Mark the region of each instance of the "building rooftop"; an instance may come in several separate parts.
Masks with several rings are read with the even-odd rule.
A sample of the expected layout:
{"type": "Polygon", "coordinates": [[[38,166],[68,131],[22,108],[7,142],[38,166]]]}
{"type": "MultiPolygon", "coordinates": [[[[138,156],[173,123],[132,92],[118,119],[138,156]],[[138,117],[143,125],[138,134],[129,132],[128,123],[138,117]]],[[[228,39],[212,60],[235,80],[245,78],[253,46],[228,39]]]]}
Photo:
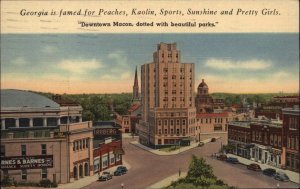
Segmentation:
{"type": "Polygon", "coordinates": [[[13,89],[1,89],[1,109],[4,108],[20,108],[24,107],[33,108],[59,108],[60,106],[59,104],[48,98],[42,95],[32,92],[19,90],[13,89]]]}
{"type": "Polygon", "coordinates": [[[233,122],[229,122],[229,125],[237,126],[241,127],[250,128],[251,121],[231,121],[233,122]]]}
{"type": "Polygon", "coordinates": [[[93,127],[100,128],[121,128],[121,126],[113,121],[95,121],[97,122],[93,122],[93,127]]]}
{"type": "Polygon", "coordinates": [[[199,113],[201,114],[197,114],[196,116],[197,118],[200,117],[198,118],[207,117],[227,117],[228,115],[228,113],[199,113]]]}

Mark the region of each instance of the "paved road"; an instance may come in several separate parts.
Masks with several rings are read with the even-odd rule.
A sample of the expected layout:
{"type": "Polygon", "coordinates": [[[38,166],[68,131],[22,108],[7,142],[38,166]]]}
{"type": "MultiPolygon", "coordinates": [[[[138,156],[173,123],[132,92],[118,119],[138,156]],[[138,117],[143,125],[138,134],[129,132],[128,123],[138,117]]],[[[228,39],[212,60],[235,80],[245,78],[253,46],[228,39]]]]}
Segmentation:
{"type": "Polygon", "coordinates": [[[239,187],[240,188],[276,188],[277,183],[279,183],[281,188],[298,188],[297,184],[289,182],[277,182],[277,181],[260,173],[248,170],[242,165],[235,165],[210,158],[211,153],[217,152],[221,145],[220,141],[213,143],[209,143],[202,147],[198,147],[176,155],[168,156],[159,156],[139,148],[129,143],[133,139],[123,139],[123,143],[125,152],[124,159],[130,164],[131,168],[126,175],[118,176],[114,176],[113,179],[105,182],[95,182],[85,187],[87,189],[120,189],[123,182],[124,186],[124,189],[143,189],[171,175],[178,173],[179,168],[184,172],[188,170],[188,166],[191,159],[192,154],[199,156],[205,157],[206,161],[213,166],[214,174],[219,178],[230,185],[239,187]]]}

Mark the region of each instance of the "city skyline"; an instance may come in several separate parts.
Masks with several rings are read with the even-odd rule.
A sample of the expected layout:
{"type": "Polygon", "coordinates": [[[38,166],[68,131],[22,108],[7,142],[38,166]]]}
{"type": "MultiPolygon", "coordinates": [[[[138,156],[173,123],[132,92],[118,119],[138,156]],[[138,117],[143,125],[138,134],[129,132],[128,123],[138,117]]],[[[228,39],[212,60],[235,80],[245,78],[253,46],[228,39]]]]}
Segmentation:
{"type": "Polygon", "coordinates": [[[152,61],[152,53],[156,48],[156,44],[161,42],[170,43],[176,43],[183,55],[182,60],[195,63],[195,91],[203,77],[210,87],[210,92],[251,93],[271,93],[280,91],[294,93],[299,92],[299,59],[298,34],[273,34],[259,33],[257,34],[40,34],[2,34],[1,55],[1,88],[10,88],[58,93],[111,93],[132,92],[135,68],[137,65],[139,82],[141,77],[140,66],[152,61]]]}

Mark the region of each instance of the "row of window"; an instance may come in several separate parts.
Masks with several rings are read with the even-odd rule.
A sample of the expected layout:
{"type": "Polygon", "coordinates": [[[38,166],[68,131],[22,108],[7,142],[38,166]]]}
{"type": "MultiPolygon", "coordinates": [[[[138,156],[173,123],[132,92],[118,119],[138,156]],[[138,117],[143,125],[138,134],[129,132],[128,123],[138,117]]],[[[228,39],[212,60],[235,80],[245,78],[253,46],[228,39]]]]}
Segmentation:
{"type": "Polygon", "coordinates": [[[299,118],[297,117],[290,117],[289,120],[289,129],[297,129],[297,126],[299,129],[299,118]]]}
{"type": "Polygon", "coordinates": [[[89,147],[89,139],[87,138],[85,139],[77,140],[73,142],[73,151],[76,151],[85,149],[89,147]]]}
{"type": "MultiPolygon", "coordinates": [[[[166,126],[170,124],[170,126],[173,126],[175,124],[175,120],[171,119],[172,120],[164,119],[165,120],[158,119],[158,126],[162,126],[162,125],[166,126]]],[[[176,119],[176,125],[181,125],[185,126],[186,124],[186,120],[184,119],[176,119]]]]}
{"type": "MultiPolygon", "coordinates": [[[[168,134],[172,135],[175,134],[174,131],[174,129],[170,129],[170,132],[168,129],[164,129],[164,131],[162,134],[162,129],[159,129],[158,132],[159,135],[163,134],[167,135],[168,134]]],[[[180,132],[180,129],[176,129],[176,135],[178,135],[182,134],[184,137],[185,133],[185,129],[182,129],[182,132],[180,132]]]]}
{"type": "Polygon", "coordinates": [[[295,150],[299,150],[299,138],[298,136],[294,137],[290,137],[290,135],[287,139],[287,148],[295,150]]]}
{"type": "Polygon", "coordinates": [[[199,119],[198,117],[197,122],[201,121],[200,122],[201,124],[204,123],[223,123],[223,119],[226,119],[225,120],[225,122],[228,123],[228,118],[225,118],[227,119],[223,118],[213,118],[215,119],[211,118],[203,118],[199,119]]]}
{"type": "MultiPolygon", "coordinates": [[[[41,179],[47,179],[48,177],[48,173],[47,168],[42,168],[41,171],[41,179]]],[[[27,169],[22,169],[21,172],[21,179],[23,180],[27,180],[28,174],[27,169]]],[[[3,174],[5,175],[9,175],[8,172],[8,170],[3,170],[3,174]]]]}
{"type": "MultiPolygon", "coordinates": [[[[48,145],[44,144],[39,145],[41,146],[41,155],[47,155],[47,146],[48,145]]],[[[21,145],[21,156],[25,156],[28,155],[27,152],[27,146],[25,145],[21,145]]],[[[0,155],[1,157],[5,157],[6,155],[5,145],[1,145],[1,151],[0,155]]]]}

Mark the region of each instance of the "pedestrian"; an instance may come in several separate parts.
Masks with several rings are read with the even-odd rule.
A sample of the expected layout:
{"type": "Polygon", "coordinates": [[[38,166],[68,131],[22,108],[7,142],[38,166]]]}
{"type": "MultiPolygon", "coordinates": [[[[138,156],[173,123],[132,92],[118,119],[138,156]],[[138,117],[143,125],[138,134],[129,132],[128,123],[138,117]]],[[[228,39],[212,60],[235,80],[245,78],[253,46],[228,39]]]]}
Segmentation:
{"type": "Polygon", "coordinates": [[[124,184],[122,182],[121,184],[121,189],[125,188],[124,187],[124,184]]]}
{"type": "Polygon", "coordinates": [[[179,174],[179,178],[181,175],[181,169],[179,167],[179,173],[178,171],[179,174]]]}

